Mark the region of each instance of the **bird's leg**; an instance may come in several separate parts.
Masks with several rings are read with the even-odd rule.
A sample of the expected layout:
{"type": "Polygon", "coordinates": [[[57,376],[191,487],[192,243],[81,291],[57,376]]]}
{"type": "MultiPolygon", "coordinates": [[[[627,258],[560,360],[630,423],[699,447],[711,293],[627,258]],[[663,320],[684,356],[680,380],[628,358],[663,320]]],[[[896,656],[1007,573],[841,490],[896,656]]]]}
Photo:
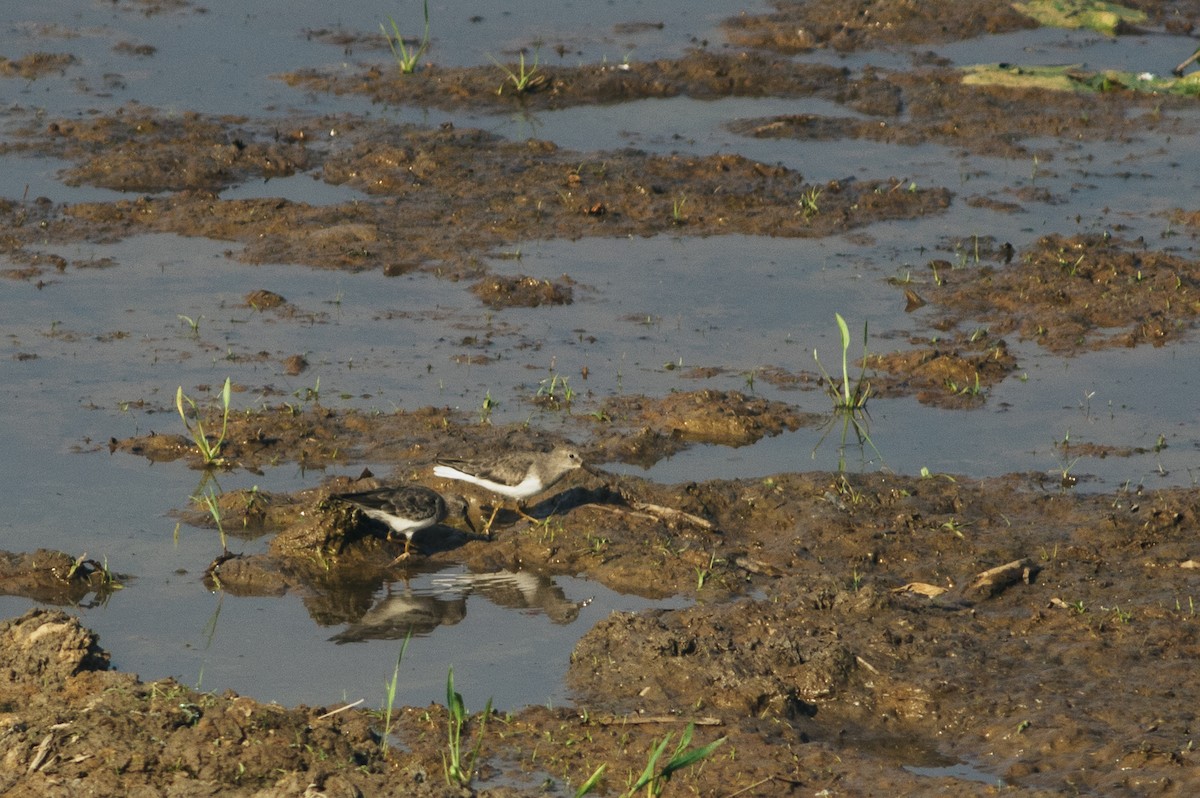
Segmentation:
{"type": "Polygon", "coordinates": [[[534,524],[541,524],[543,520],[532,517],[525,511],[523,502],[517,501],[515,504],[517,513],[524,518],[534,524]]]}
{"type": "Polygon", "coordinates": [[[489,540],[492,538],[491,529],[492,524],[500,508],[500,504],[498,501],[493,507],[492,513],[484,527],[484,534],[489,540]]]}
{"type": "MultiPolygon", "coordinates": [[[[394,566],[409,559],[412,540],[412,538],[406,535],[403,552],[390,562],[388,567],[394,566]]],[[[393,541],[391,532],[389,532],[387,538],[390,542],[393,541]]]]}

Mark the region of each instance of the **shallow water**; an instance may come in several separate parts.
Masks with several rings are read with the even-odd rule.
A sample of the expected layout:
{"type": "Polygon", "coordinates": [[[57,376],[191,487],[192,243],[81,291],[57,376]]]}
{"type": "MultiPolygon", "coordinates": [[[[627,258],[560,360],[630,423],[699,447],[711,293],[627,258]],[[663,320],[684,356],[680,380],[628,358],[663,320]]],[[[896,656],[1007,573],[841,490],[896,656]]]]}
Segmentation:
{"type": "MultiPolygon", "coordinates": [[[[492,418],[554,428],[560,419],[529,404],[540,380],[560,372],[593,397],[714,387],[750,391],[819,412],[829,405],[822,393],[782,390],[747,378],[758,368],[812,369],[814,347],[828,364],[837,358],[836,310],[855,327],[869,319],[874,351],[897,347],[906,335],[929,336],[930,308],[906,316],[901,294],[886,278],[921,272],[928,258],[955,255],[951,241],[977,234],[1022,245],[1047,232],[1101,231],[1122,224],[1122,235],[1190,249],[1190,238],[1169,239],[1164,210],[1195,205],[1200,174],[1178,165],[1200,149],[1196,135],[1149,135],[1125,144],[1029,142],[1056,154],[1042,163],[970,156],[940,147],[752,140],[728,132],[728,121],[787,113],[850,113],[814,101],[671,99],[519,116],[380,108],[359,99],[309,96],[270,77],[285,70],[363,60],[386,62],[386,51],[356,47],[349,53],[305,36],[304,29],[339,27],[370,33],[388,13],[404,13],[413,30],[418,8],[368,2],[313,8],[259,3],[251,15],[233,2],[148,16],[118,7],[49,1],[32,10],[0,9],[7,54],[69,50],[82,60],[61,77],[3,82],[6,124],[28,121],[37,110],[71,116],[138,102],[168,110],[263,116],[347,112],[484,127],[518,139],[534,135],[583,152],[629,146],[657,152],[732,152],[801,170],[807,180],[890,177],[953,189],[962,198],[1037,184],[1070,201],[1007,215],[956,202],[945,216],[875,225],[852,236],[814,240],[732,237],[523,242],[519,260],[494,253],[493,270],[578,280],[573,306],[488,312],[463,287],[421,273],[394,278],[275,265],[249,267],[226,257],[230,245],[155,234],[112,244],[49,248],[73,262],[113,258],[111,268],[69,268],[44,287],[11,280],[0,294],[6,350],[0,361],[0,451],[3,548],[83,551],[134,578],[105,605],[79,609],[121,666],[151,679],[172,675],[207,689],[232,688],[283,702],[331,703],[362,698],[377,706],[400,646],[396,638],[337,644],[296,597],[247,599],[210,595],[199,578],[219,547],[211,531],[177,527],[171,513],[186,506],[200,476],[184,466],[108,454],[103,442],[152,429],[181,432],[170,404],[176,388],[233,381],[279,392],[236,394],[239,409],[303,397],[319,378],[322,402],[332,407],[415,408],[437,403],[475,412],[486,392],[499,401],[492,418]],[[496,328],[500,359],[484,366],[452,363],[464,331],[496,328]],[[281,293],[309,317],[286,322],[241,306],[244,294],[261,287],[281,293]],[[117,41],[154,44],[157,55],[138,59],[112,50],[117,41]],[[313,367],[299,378],[285,375],[279,361],[303,353],[313,367]],[[693,365],[722,368],[725,374],[702,382],[684,376],[693,365]]],[[[1011,340],[1023,373],[994,388],[981,410],[945,412],[905,399],[871,402],[872,448],[847,453],[851,466],[992,476],[1012,471],[1072,472],[1086,489],[1195,484],[1200,424],[1189,401],[1199,369],[1195,344],[1101,352],[1064,360],[1011,340]],[[1135,456],[1064,462],[1054,445],[1066,438],[1151,450],[1135,456]]],[[[400,700],[414,705],[440,699],[450,664],[471,708],[493,695],[501,708],[569,699],[559,681],[574,640],[607,611],[649,606],[580,579],[557,579],[568,602],[591,600],[571,623],[556,624],[545,612],[497,604],[456,570],[381,589],[376,600],[408,591],[465,616],[414,641],[406,654],[400,700]]],[[[566,62],[678,56],[695,39],[720,43],[716,22],[739,9],[723,4],[570,4],[554,15],[534,2],[480,7],[483,22],[470,23],[471,10],[433,3],[434,61],[446,65],[481,63],[521,46],[567,44],[566,62]],[[614,23],[666,19],[667,25],[632,34],[613,34],[614,23]]],[[[1065,61],[1164,72],[1161,44],[1191,40],[1036,31],[931,48],[959,63],[981,60],[1065,61]]],[[[687,450],[647,471],[652,479],[673,482],[836,467],[839,452],[820,430],[802,429],[741,449],[707,446],[687,450]]],[[[112,200],[118,192],[59,183],[60,161],[5,155],[6,198],[46,196],[56,202],[112,200]]],[[[345,201],[356,192],[301,176],[233,187],[223,197],[281,196],[315,204],[345,201]]],[[[292,491],[329,476],[288,466],[221,477],[221,487],[292,491]]],[[[904,67],[911,55],[899,50],[848,57],[817,53],[813,61],[904,67]]],[[[0,597],[0,614],[16,614],[31,602],[0,597]]],[[[257,541],[238,541],[235,550],[257,551],[257,541]]]]}

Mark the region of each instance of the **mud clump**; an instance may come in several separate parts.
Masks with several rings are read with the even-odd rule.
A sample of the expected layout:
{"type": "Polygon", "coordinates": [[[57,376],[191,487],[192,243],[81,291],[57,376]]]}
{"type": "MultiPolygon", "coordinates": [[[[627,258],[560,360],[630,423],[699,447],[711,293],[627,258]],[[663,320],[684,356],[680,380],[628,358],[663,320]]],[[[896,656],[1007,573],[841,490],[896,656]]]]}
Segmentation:
{"type": "Polygon", "coordinates": [[[537,307],[543,305],[567,305],[573,302],[572,282],[568,276],[555,281],[520,275],[510,277],[492,276],[478,282],[470,290],[486,305],[493,308],[516,307],[537,307]]]}
{"type": "Polygon", "coordinates": [[[68,54],[36,52],[15,60],[0,56],[0,76],[7,77],[19,77],[26,80],[34,80],[49,74],[63,74],[69,66],[77,64],[78,60],[75,56],[68,54]]]}
{"type": "Polygon", "coordinates": [[[93,119],[52,121],[45,131],[27,130],[21,148],[70,161],[69,181],[158,194],[125,200],[30,208],[13,204],[6,209],[11,223],[5,247],[11,258],[27,265],[20,279],[38,279],[53,264],[37,249],[46,239],[110,241],[153,231],[241,242],[229,256],[251,263],[288,262],[350,270],[378,269],[393,276],[420,268],[449,278],[480,277],[479,255],[500,246],[531,239],[677,234],[681,225],[692,235],[731,234],[813,237],[838,233],[880,220],[914,218],[946,211],[952,194],[941,187],[917,187],[895,179],[831,181],[812,187],[796,171],[728,154],[705,156],[653,155],[633,150],[610,151],[599,160],[540,141],[510,142],[480,130],[426,129],[349,119],[337,132],[344,146],[333,153],[310,145],[308,134],[276,141],[274,127],[189,115],[182,119],[139,111],[93,119]],[[362,190],[376,199],[316,207],[277,198],[222,200],[216,193],[233,183],[312,170],[329,183],[362,190]],[[821,197],[815,213],[802,204],[815,193],[821,197]]]}
{"type": "Polygon", "coordinates": [[[728,54],[696,50],[674,60],[572,66],[560,65],[543,69],[537,91],[497,93],[497,71],[490,67],[432,68],[398,78],[394,71],[371,65],[349,74],[306,69],[280,76],[290,85],[321,92],[363,94],[378,102],[448,108],[478,107],[496,109],[520,108],[527,111],[681,96],[708,99],[735,96],[772,96],[795,97],[826,94],[848,83],[848,70],[820,64],[794,64],[751,52],[728,54]]]}
{"type": "Polygon", "coordinates": [[[35,693],[50,685],[63,686],[70,678],[86,671],[108,670],[109,655],[99,648],[97,635],[81,626],[77,620],[60,611],[32,610],[23,616],[0,623],[0,668],[5,674],[9,689],[32,689],[35,693]]]}
{"type": "Polygon", "coordinates": [[[837,2],[775,2],[776,11],[770,14],[737,16],[724,22],[723,27],[731,40],[737,44],[792,54],[827,47],[841,52],[901,43],[927,43],[965,39],[988,33],[1000,33],[1036,27],[1037,22],[1006,5],[979,0],[923,5],[915,7],[902,4],[874,3],[866,4],[852,0],[837,0],[837,2]]]}
{"type": "Polygon", "coordinates": [[[1016,333],[1055,353],[1069,354],[1118,346],[1132,347],[1148,343],[1158,346],[1174,340],[1195,326],[1200,307],[1200,269],[1195,261],[1104,235],[1048,236],[1041,238],[1008,266],[983,265],[951,272],[941,286],[928,292],[928,300],[956,314],[941,325],[945,328],[969,319],[986,321],[992,335],[1016,333]]]}
{"type": "MultiPolygon", "coordinates": [[[[1135,794],[1130,785],[1200,783],[1189,741],[1194,656],[1200,635],[1182,596],[1198,566],[1192,530],[1200,512],[1194,492],[1183,489],[1080,497],[1032,477],[985,480],[810,473],[673,486],[584,475],[553,500],[561,519],[546,525],[501,526],[495,540],[467,539],[446,548],[421,544],[413,569],[466,563],[475,591],[504,606],[541,608],[556,624],[577,617],[580,605],[566,601],[551,575],[561,571],[691,593],[701,601],[684,609],[616,614],[595,624],[573,651],[568,677],[578,706],[567,711],[530,707],[486,725],[477,791],[507,796],[500,784],[530,785],[550,775],[575,783],[604,762],[643,767],[647,751],[694,720],[697,745],[724,737],[740,756],[714,757],[675,778],[698,788],[758,785],[768,795],[795,787],[868,791],[884,784],[900,795],[944,787],[956,794],[988,794],[992,788],[915,775],[902,766],[971,763],[1023,795],[1052,795],[1072,785],[1102,794],[1135,794]],[[712,529],[640,513],[659,506],[710,520],[712,529]]],[[[168,680],[147,685],[109,670],[95,637],[62,613],[36,610],[0,626],[1,700],[13,731],[0,780],[4,788],[48,789],[69,777],[104,795],[179,782],[238,795],[316,785],[366,794],[431,794],[444,746],[445,708],[400,709],[393,716],[399,746],[383,753],[377,720],[363,710],[265,706],[245,697],[196,693],[168,680]],[[58,734],[64,701],[89,709],[70,715],[70,734],[58,734]]],[[[370,542],[305,571],[300,558],[280,558],[287,588],[297,590],[316,623],[346,625],[334,640],[400,639],[406,629],[460,623],[466,610],[461,597],[406,607],[404,616],[375,597],[378,581],[388,579],[387,554],[370,542]]],[[[271,505],[300,508],[292,522],[320,512],[318,492],[272,500],[271,505]]],[[[260,559],[245,558],[242,579],[268,590],[260,559]]],[[[356,523],[327,513],[323,524],[356,523]]]]}
{"type": "Polygon", "coordinates": [[[646,465],[689,445],[700,443],[734,446],[749,445],[765,437],[819,423],[824,417],[804,413],[785,403],[747,396],[735,391],[706,390],[671,393],[664,397],[626,396],[607,400],[600,411],[616,429],[610,436],[599,430],[599,445],[609,458],[646,465]]]}
{"type": "Polygon", "coordinates": [[[61,120],[48,124],[46,135],[61,142],[58,147],[64,156],[79,163],[65,172],[64,181],[69,185],[90,184],[122,191],[200,190],[217,191],[252,177],[283,177],[308,168],[304,143],[254,140],[252,131],[231,129],[221,123],[190,112],[178,118],[166,118],[145,110],[132,108],[124,112],[87,121],[61,120]]]}
{"type": "Polygon", "coordinates": [[[867,355],[866,366],[875,371],[870,380],[872,394],[881,397],[915,394],[918,400],[924,404],[962,409],[979,406],[986,400],[987,390],[1004,380],[1017,368],[1017,360],[1009,351],[1003,339],[996,340],[986,333],[977,332],[970,335],[958,334],[939,339],[935,347],[923,346],[912,350],[867,355]]]}
{"type": "Polygon", "coordinates": [[[115,591],[120,589],[129,577],[115,575],[107,569],[106,565],[84,555],[73,557],[63,552],[40,549],[31,554],[0,551],[0,594],[23,596],[48,604],[61,605],[78,605],[91,595],[94,602],[101,602],[115,591]]]}
{"type": "MultiPolygon", "coordinates": [[[[870,72],[838,101],[871,118],[806,114],[744,119],[729,123],[727,128],[741,135],[762,138],[827,141],[831,140],[860,139],[912,146],[935,142],[977,154],[1010,158],[1027,158],[1035,154],[1048,161],[1054,157],[1052,151],[1027,145],[1023,140],[1050,137],[1119,141],[1147,130],[1170,130],[1171,119],[1156,112],[1153,104],[1162,98],[1135,95],[1126,97],[1098,96],[1041,89],[968,85],[962,82],[963,73],[954,69],[930,68],[905,73],[870,72]]],[[[1027,202],[1045,202],[1048,198],[1036,194],[1022,198],[1027,202]]]]}

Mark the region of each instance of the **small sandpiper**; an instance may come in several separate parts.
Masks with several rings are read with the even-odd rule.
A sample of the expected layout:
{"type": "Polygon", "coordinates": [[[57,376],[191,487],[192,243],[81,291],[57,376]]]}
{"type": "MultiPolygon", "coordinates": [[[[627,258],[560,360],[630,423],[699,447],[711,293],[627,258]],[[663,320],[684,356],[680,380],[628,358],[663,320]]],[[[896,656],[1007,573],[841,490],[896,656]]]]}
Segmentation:
{"type": "MultiPolygon", "coordinates": [[[[404,552],[392,562],[398,562],[409,557],[413,537],[417,532],[443,522],[448,513],[447,501],[437,492],[424,486],[401,485],[351,493],[333,494],[330,498],[351,505],[368,517],[386,524],[389,528],[388,540],[393,540],[393,534],[403,535],[405,539],[404,552]]],[[[450,497],[457,511],[466,519],[466,502],[460,497],[450,497]]]]}
{"type": "MultiPolygon", "coordinates": [[[[568,473],[583,466],[582,457],[576,449],[568,446],[559,446],[548,452],[513,452],[489,459],[438,459],[434,471],[435,476],[465,481],[480,486],[491,492],[515,501],[517,512],[530,521],[539,522],[524,511],[523,504],[525,500],[548,489],[568,473]]],[[[491,525],[500,508],[497,502],[483,532],[490,536],[491,525]]]]}

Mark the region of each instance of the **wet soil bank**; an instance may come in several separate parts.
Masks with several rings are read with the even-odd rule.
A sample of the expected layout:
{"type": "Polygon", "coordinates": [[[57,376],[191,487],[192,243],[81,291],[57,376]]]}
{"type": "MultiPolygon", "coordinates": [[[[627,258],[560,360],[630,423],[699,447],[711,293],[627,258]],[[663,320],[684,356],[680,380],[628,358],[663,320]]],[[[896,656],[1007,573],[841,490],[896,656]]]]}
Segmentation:
{"type": "MultiPolygon", "coordinates": [[[[611,616],[579,641],[567,677],[578,701],[571,709],[517,708],[471,718],[466,735],[482,734],[478,772],[469,788],[448,787],[442,773],[448,718],[445,707],[400,708],[388,719],[359,707],[284,708],[113,671],[101,640],[63,612],[40,609],[0,624],[0,791],[7,795],[568,795],[602,764],[601,793],[621,794],[659,741],[696,722],[695,744],[726,740],[704,763],[675,774],[673,790],[703,794],[1192,795],[1200,788],[1195,752],[1199,497],[1188,489],[1078,495],[1069,473],[976,480],[950,475],[783,473],[766,479],[662,485],[596,470],[575,473],[531,506],[536,525],[503,511],[492,539],[476,533],[492,499],[431,476],[432,459],[552,445],[554,436],[526,427],[491,427],[441,407],[365,415],[305,402],[234,412],[216,467],[253,470],[287,462],[330,473],[303,493],[227,492],[217,500],[233,554],[221,550],[212,514],[179,507],[182,521],[212,528],[214,555],[205,584],[236,595],[298,595],[317,623],[346,623],[368,636],[375,589],[405,570],[464,562],[473,573],[526,572],[541,581],[537,600],[552,618],[577,612],[552,585],[555,574],[584,574],[622,592],[695,598],[688,609],[611,616]],[[329,494],[405,480],[466,494],[471,528],[438,526],[418,536],[414,561],[396,564],[397,546],[329,494]],[[239,537],[270,536],[266,554],[238,557],[239,537]],[[362,461],[395,464],[390,474],[360,474],[362,461]]],[[[401,274],[417,269],[465,284],[482,310],[570,303],[587,274],[497,276],[482,259],[520,240],[657,234],[825,236],[863,230],[874,222],[942,214],[955,202],[1033,215],[1067,200],[1030,185],[999,196],[969,195],[891,175],[813,183],[794,170],[734,156],[661,156],[625,149],[580,154],[539,139],[513,143],[479,130],[413,127],[351,116],[260,120],[171,113],[136,105],[77,118],[48,120],[33,113],[4,139],[3,150],[64,159],[66,182],[140,194],[120,201],[59,204],[40,197],[0,201],[5,277],[50,290],[70,270],[109,265],[65,260],[53,246],[163,232],[231,241],[231,259],[401,274]],[[238,184],[300,174],[361,191],[362,199],[320,207],[279,198],[226,200],[220,192],[238,184]]],[[[1182,100],[1115,91],[1089,95],[968,84],[937,58],[922,58],[911,72],[849,72],[754,52],[732,55],[700,51],[674,62],[548,68],[526,91],[505,90],[496,69],[423,69],[409,79],[367,64],[336,75],[309,70],[280,78],[309,91],[362,94],[379,102],[531,111],[659,97],[817,97],[846,107],[844,117],[790,116],[737,122],[736,133],[771,138],[852,138],[947,145],[984,156],[1030,157],[1053,169],[1053,139],[1122,141],[1144,130],[1175,131],[1182,100]]],[[[874,397],[908,395],[951,408],[985,403],[989,388],[1021,369],[1004,338],[1017,336],[1059,354],[1178,341],[1193,329],[1200,302],[1196,261],[1114,233],[1010,243],[955,230],[927,247],[943,253],[895,284],[897,307],[933,306],[930,332],[867,360],[874,397]]],[[[652,463],[695,443],[737,446],[829,419],[748,395],[702,389],[665,396],[580,397],[565,423],[591,463],[652,463]]],[[[725,27],[734,43],[785,53],[943,40],[1032,24],[1005,3],[780,5],[774,14],[733,19],[725,27]]],[[[0,590],[62,607],[97,600],[136,581],[83,556],[42,551],[0,557],[0,590]]],[[[199,462],[171,406],[139,406],[155,432],[109,443],[113,455],[199,462]]],[[[319,323],[319,313],[290,304],[285,290],[247,295],[246,305],[286,322],[319,323]]],[[[26,77],[79,68],[73,57],[41,54],[1,63],[2,72],[26,77]]],[[[1142,4],[1157,22],[1200,14],[1194,3],[1142,4]]],[[[774,383],[818,389],[819,374],[764,369],[774,383]]],[[[1174,209],[1170,220],[1196,235],[1195,209],[1174,209]]],[[[455,358],[484,357],[467,338],[455,358]]]]}
{"type": "MultiPolygon", "coordinates": [[[[271,555],[224,561],[217,585],[235,592],[297,591],[321,622],[362,615],[344,591],[351,574],[361,597],[398,568],[462,560],[480,572],[514,567],[538,573],[584,573],[622,588],[690,594],[698,600],[690,609],[611,615],[586,634],[574,651],[568,679],[578,699],[571,710],[528,709],[472,719],[469,732],[483,728],[480,769],[472,788],[482,794],[527,794],[552,784],[567,792],[606,762],[606,792],[618,792],[661,737],[697,721],[696,743],[728,739],[702,766],[676,774],[677,788],[721,795],[744,789],[760,794],[997,794],[1185,795],[1200,785],[1194,752],[1200,558],[1195,539],[1200,499],[1186,489],[1081,496],[1043,478],[1018,475],[980,482],[947,476],[783,474],[764,480],[662,486],[596,472],[573,476],[534,510],[547,518],[537,526],[503,515],[494,540],[436,528],[419,536],[414,565],[389,565],[398,548],[324,498],[343,480],[298,496],[263,496],[257,513],[275,535],[271,555]],[[913,772],[967,761],[990,785],[913,772]]],[[[397,710],[393,746],[380,746],[381,717],[360,707],[329,715],[338,706],[286,709],[230,694],[214,695],[107,670],[108,657],[92,634],[58,611],[36,610],[1,627],[6,794],[294,794],[310,789],[333,795],[461,794],[445,787],[441,767],[447,720],[443,706],[397,710]]],[[[72,558],[43,553],[24,575],[51,585],[70,582],[59,566],[72,558]]],[[[231,495],[229,510],[254,504],[231,495]]]]}

